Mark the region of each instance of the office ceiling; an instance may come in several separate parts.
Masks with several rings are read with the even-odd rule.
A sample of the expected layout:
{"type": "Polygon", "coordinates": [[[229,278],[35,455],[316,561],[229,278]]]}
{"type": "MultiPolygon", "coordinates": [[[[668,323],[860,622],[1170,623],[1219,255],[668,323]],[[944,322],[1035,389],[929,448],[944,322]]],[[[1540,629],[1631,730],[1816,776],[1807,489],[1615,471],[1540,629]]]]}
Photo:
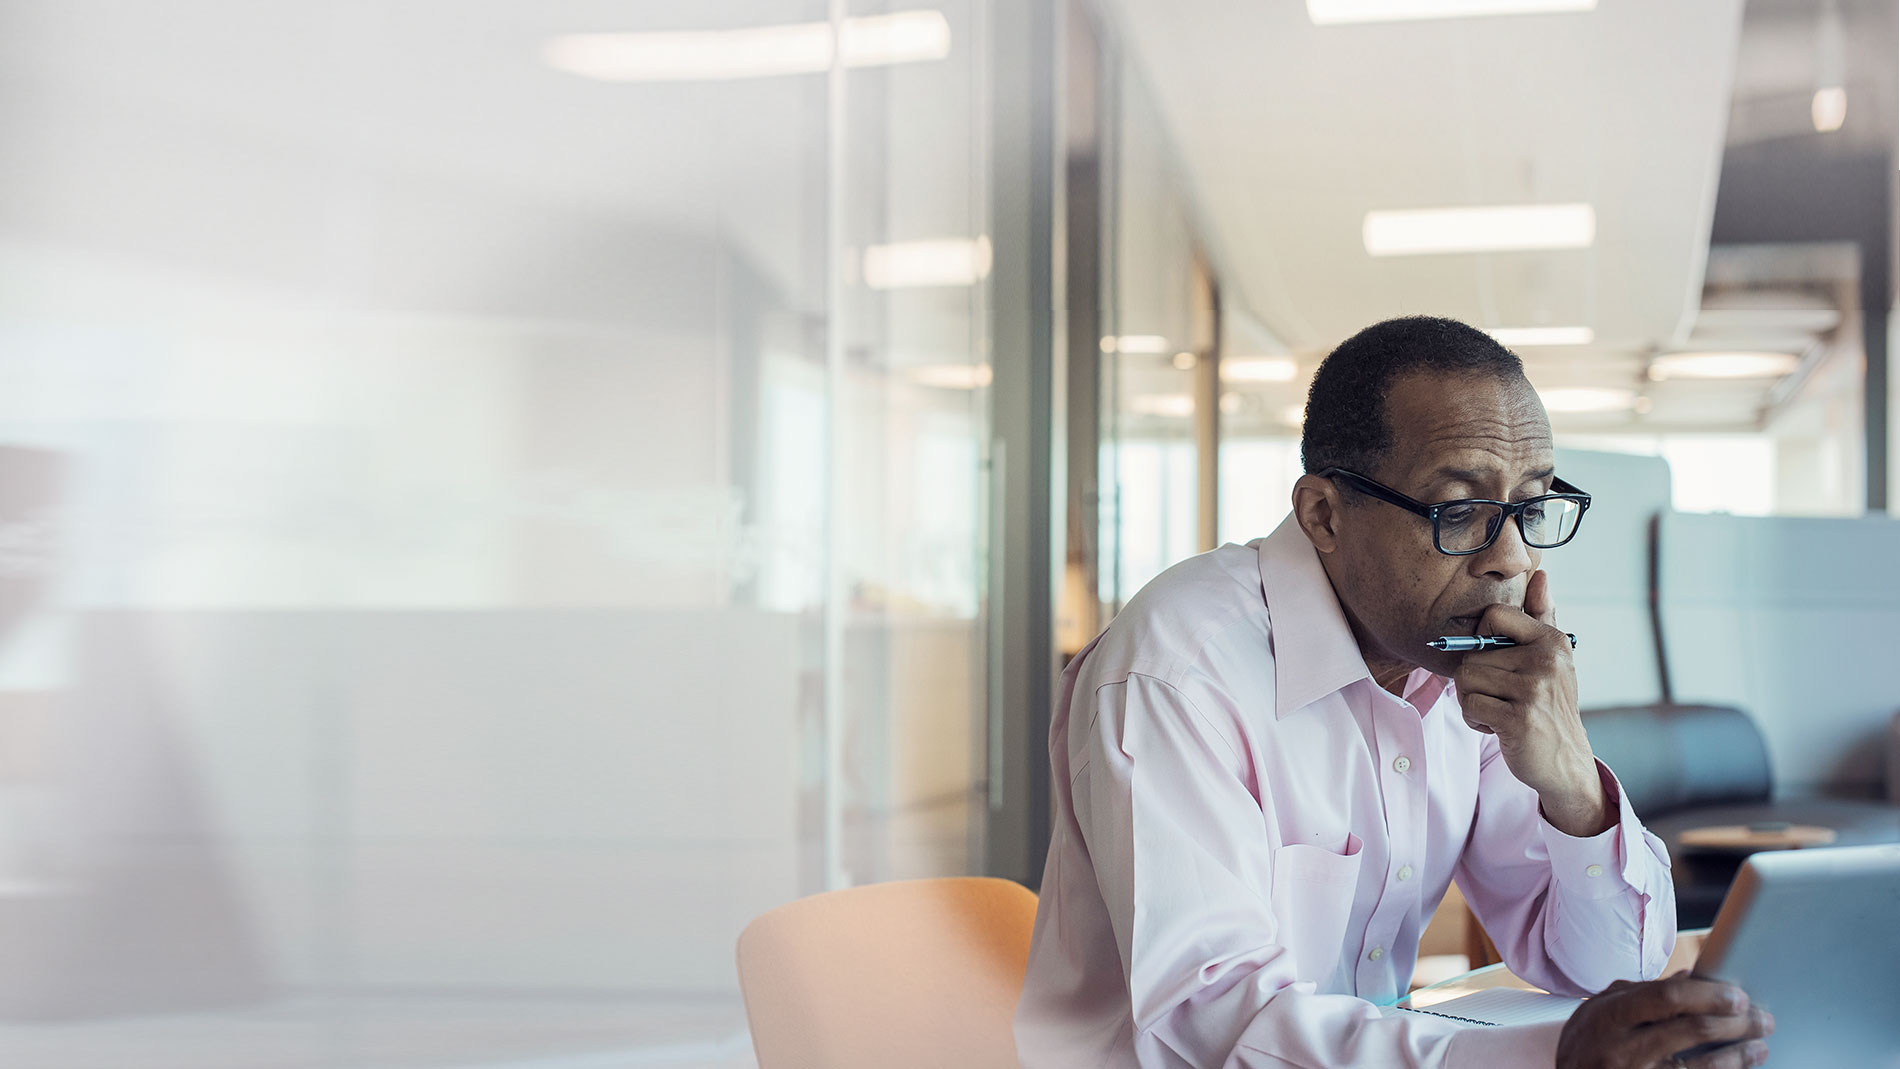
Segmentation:
{"type": "Polygon", "coordinates": [[[1588,325],[1606,350],[1675,342],[1687,333],[1696,306],[1723,148],[1741,11],[1741,0],[1607,0],[1588,13],[1319,27],[1301,4],[1207,0],[1110,0],[1128,49],[1170,127],[1214,252],[1245,305],[1295,351],[1328,347],[1370,321],[1396,314],[1429,311],[1487,326],[1588,325]],[[1371,209],[1573,202],[1593,204],[1598,224],[1595,247],[1577,250],[1373,258],[1361,242],[1361,222],[1371,209]]]}
{"type": "MultiPolygon", "coordinates": [[[[1319,27],[1297,0],[1103,0],[1132,69],[1169,129],[1182,179],[1231,302],[1265,327],[1265,345],[1296,357],[1301,371],[1292,383],[1230,387],[1225,419],[1237,431],[1291,432],[1307,376],[1324,352],[1363,324],[1416,311],[1450,315],[1484,327],[1589,326],[1596,338],[1586,346],[1518,347],[1538,387],[1624,390],[1635,404],[1598,412],[1554,413],[1560,431],[1754,430],[1788,399],[1790,383],[1768,379],[1652,382],[1646,372],[1654,354],[1679,349],[1760,349],[1808,356],[1803,377],[1827,354],[1852,300],[1837,257],[1776,257],[1773,271],[1732,272],[1706,286],[1711,222],[1726,148],[1733,142],[1807,138],[1821,154],[1891,139],[1890,80],[1869,74],[1891,66],[1891,36],[1867,25],[1877,4],[1842,0],[1849,120],[1842,131],[1816,135],[1807,111],[1818,76],[1816,4],[1751,0],[1745,22],[1741,0],[1602,0],[1593,12],[1319,27]],[[1589,202],[1598,222],[1590,249],[1373,258],[1360,233],[1367,211],[1463,205],[1589,202]]],[[[1122,380],[1132,389],[1179,390],[1167,367],[1136,369],[1122,380]]]]}

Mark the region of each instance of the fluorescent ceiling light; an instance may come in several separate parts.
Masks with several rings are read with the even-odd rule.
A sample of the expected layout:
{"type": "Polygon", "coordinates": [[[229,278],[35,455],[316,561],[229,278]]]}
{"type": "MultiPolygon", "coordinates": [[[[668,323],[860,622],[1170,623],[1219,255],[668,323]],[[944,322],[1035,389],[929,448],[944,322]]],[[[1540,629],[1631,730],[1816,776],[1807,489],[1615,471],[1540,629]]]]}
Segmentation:
{"type": "Polygon", "coordinates": [[[905,374],[919,385],[943,389],[974,390],[990,385],[992,379],[992,368],[987,365],[959,364],[927,365],[910,368],[905,374]]]}
{"type": "Polygon", "coordinates": [[[1309,16],[1315,25],[1322,25],[1466,17],[1591,11],[1597,7],[1597,0],[1306,0],[1309,16]]]}
{"type": "Polygon", "coordinates": [[[1282,414],[1283,421],[1294,426],[1302,426],[1304,421],[1304,405],[1293,405],[1284,410],[1282,414]]]}
{"type": "Polygon", "coordinates": [[[953,239],[911,242],[868,246],[863,254],[863,277],[866,285],[875,290],[973,285],[990,274],[992,250],[987,237],[972,239],[953,239]]]}
{"type": "Polygon", "coordinates": [[[1825,87],[1816,91],[1811,101],[1811,116],[1814,129],[1818,132],[1830,132],[1839,130],[1843,125],[1847,109],[1847,97],[1843,87],[1825,87]]]}
{"type": "MultiPolygon", "coordinates": [[[[543,59],[554,68],[583,77],[616,82],[671,82],[716,81],[823,72],[831,68],[834,54],[832,26],[826,21],[708,31],[570,34],[549,39],[541,48],[543,59]]],[[[943,13],[933,10],[915,10],[844,20],[836,56],[845,67],[866,67],[942,59],[950,53],[951,29],[943,13]]]]}
{"type": "Polygon", "coordinates": [[[1443,253],[1584,248],[1593,244],[1596,220],[1590,204],[1568,204],[1465,207],[1367,212],[1361,229],[1365,249],[1372,257],[1443,253]]]}
{"type": "Polygon", "coordinates": [[[1637,396],[1631,389],[1590,387],[1541,388],[1538,392],[1547,411],[1555,413],[1590,413],[1620,411],[1632,408],[1637,396]]]}
{"type": "Polygon", "coordinates": [[[1533,347],[1587,345],[1594,341],[1594,330],[1586,326],[1557,326],[1553,327],[1524,327],[1487,329],[1486,333],[1505,346],[1533,347]]]}
{"type": "Polygon", "coordinates": [[[1168,352],[1170,345],[1168,339],[1162,336],[1150,335],[1126,335],[1124,336],[1105,336],[1101,341],[1101,350],[1106,353],[1157,355],[1168,352]]]}
{"type": "Polygon", "coordinates": [[[1194,414],[1195,407],[1193,398],[1186,394],[1169,394],[1165,395],[1138,395],[1129,399],[1128,406],[1130,411],[1137,414],[1175,418],[1188,418],[1194,414]]]}
{"type": "Polygon", "coordinates": [[[1264,382],[1291,382],[1297,375],[1297,364],[1293,359],[1281,357],[1238,357],[1220,361],[1220,376],[1224,381],[1257,383],[1264,382]]]}
{"type": "Polygon", "coordinates": [[[1779,378],[1794,371],[1799,366],[1800,358],[1791,354],[1767,352],[1692,352],[1668,354],[1656,357],[1650,365],[1649,375],[1654,380],[1683,379],[1779,378]]]}
{"type": "MultiPolygon", "coordinates": [[[[1786,331],[1819,334],[1832,330],[1840,324],[1841,312],[1830,306],[1803,307],[1793,306],[1773,307],[1703,307],[1696,312],[1695,332],[1759,332],[1786,331]]],[[[1789,299],[1777,296],[1776,301],[1789,299]]]]}

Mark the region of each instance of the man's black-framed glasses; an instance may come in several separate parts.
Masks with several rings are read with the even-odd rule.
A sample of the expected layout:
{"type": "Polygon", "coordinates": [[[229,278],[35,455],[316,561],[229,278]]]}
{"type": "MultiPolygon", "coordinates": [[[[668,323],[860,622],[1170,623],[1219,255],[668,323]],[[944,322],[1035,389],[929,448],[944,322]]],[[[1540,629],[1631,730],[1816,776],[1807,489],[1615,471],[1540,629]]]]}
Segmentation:
{"type": "Polygon", "coordinates": [[[1324,478],[1342,478],[1364,493],[1428,519],[1432,524],[1435,549],[1452,556],[1477,554],[1495,543],[1507,518],[1516,517],[1525,545],[1544,550],[1561,546],[1574,538],[1592,496],[1560,479],[1552,478],[1552,492],[1515,503],[1484,499],[1459,499],[1431,504],[1423,503],[1351,470],[1335,467],[1315,473],[1324,478]]]}

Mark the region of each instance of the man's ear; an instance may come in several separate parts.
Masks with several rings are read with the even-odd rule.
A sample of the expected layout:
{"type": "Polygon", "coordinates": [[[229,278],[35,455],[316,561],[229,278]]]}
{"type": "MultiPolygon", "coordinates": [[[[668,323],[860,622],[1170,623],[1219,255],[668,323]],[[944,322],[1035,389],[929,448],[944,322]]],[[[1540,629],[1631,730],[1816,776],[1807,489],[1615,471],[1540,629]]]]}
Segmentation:
{"type": "Polygon", "coordinates": [[[1340,490],[1332,480],[1307,473],[1297,480],[1293,489],[1293,509],[1296,520],[1315,549],[1322,554],[1333,552],[1337,548],[1339,535],[1337,528],[1343,509],[1343,501],[1340,490]]]}

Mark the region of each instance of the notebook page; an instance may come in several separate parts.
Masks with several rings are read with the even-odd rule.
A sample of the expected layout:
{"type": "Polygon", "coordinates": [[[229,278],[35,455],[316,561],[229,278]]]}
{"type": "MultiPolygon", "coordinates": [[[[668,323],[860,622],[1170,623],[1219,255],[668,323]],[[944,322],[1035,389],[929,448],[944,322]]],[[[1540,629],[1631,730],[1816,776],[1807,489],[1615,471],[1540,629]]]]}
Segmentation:
{"type": "Polygon", "coordinates": [[[1433,1005],[1427,1008],[1405,1011],[1454,1018],[1484,1025],[1513,1025],[1543,1023],[1567,1019],[1581,1003],[1580,999],[1512,988],[1490,988],[1433,1005]]]}

